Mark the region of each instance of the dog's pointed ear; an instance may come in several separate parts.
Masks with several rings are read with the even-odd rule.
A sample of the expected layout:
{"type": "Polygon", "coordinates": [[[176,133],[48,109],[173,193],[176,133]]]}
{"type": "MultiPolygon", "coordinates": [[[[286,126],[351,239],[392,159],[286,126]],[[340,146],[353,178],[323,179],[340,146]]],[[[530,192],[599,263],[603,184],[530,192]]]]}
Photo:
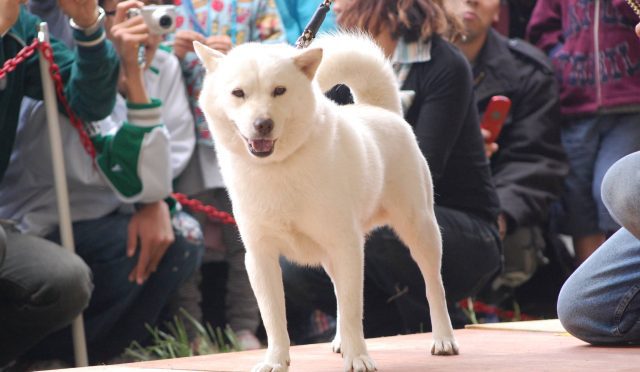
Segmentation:
{"type": "Polygon", "coordinates": [[[211,72],[215,69],[218,64],[219,60],[224,57],[224,54],[214,49],[210,48],[203,44],[195,40],[193,43],[195,53],[201,61],[205,67],[207,71],[211,72]]]}
{"type": "Polygon", "coordinates": [[[317,69],[322,59],[323,51],[321,48],[311,48],[302,52],[293,58],[294,64],[307,76],[309,80],[313,79],[317,69]]]}

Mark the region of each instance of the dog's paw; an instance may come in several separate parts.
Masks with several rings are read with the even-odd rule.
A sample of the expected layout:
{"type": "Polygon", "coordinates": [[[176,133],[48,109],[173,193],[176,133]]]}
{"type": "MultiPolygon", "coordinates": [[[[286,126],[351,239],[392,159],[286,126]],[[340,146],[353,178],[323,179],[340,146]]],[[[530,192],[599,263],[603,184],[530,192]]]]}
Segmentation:
{"type": "Polygon", "coordinates": [[[287,372],[288,370],[289,362],[283,363],[276,363],[264,361],[259,363],[253,367],[252,372],[287,372]]]}
{"type": "Polygon", "coordinates": [[[341,339],[339,335],[336,335],[331,344],[332,348],[332,351],[335,353],[341,353],[341,339]]]}
{"type": "Polygon", "coordinates": [[[373,360],[366,354],[362,354],[354,357],[345,356],[344,361],[344,371],[349,372],[369,372],[376,371],[377,369],[373,360]]]}
{"type": "Polygon", "coordinates": [[[431,349],[431,355],[459,355],[459,349],[455,339],[451,338],[446,338],[444,339],[437,339],[433,341],[431,349]]]}

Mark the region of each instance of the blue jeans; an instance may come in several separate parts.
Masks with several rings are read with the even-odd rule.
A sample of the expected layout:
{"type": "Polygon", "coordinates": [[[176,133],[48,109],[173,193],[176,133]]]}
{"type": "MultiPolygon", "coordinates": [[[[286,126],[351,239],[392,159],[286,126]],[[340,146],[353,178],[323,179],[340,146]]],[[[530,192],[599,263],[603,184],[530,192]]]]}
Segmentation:
{"type": "MultiPolygon", "coordinates": [[[[365,245],[364,318],[365,336],[370,337],[386,336],[402,333],[409,333],[430,330],[429,309],[425,294],[424,279],[417,265],[410,255],[409,251],[390,229],[385,228],[374,231],[368,238],[365,245]]],[[[450,208],[435,206],[437,222],[441,228],[443,245],[442,276],[448,303],[452,305],[463,298],[477,294],[501,269],[501,249],[497,229],[494,225],[471,215],[450,208]]],[[[335,314],[336,304],[333,287],[329,278],[321,268],[306,268],[281,260],[283,274],[288,316],[291,323],[305,321],[313,309],[319,309],[329,314],[335,314]]]]}
{"type": "MultiPolygon", "coordinates": [[[[130,258],[126,255],[127,232],[131,215],[116,212],[99,219],[77,222],[73,224],[76,252],[91,268],[95,287],[88,307],[84,314],[84,320],[90,360],[92,364],[105,361],[120,354],[135,340],[142,342],[150,338],[144,324],[157,325],[163,309],[170,297],[187,277],[193,273],[200,263],[203,250],[202,245],[193,243],[176,231],[175,241],[167,250],[155,272],[141,285],[129,281],[128,276],[137,263],[138,255],[130,258]]],[[[37,357],[70,359],[72,354],[72,345],[68,328],[44,340],[32,354],[37,357]]],[[[60,240],[57,232],[47,238],[54,241],[60,240]]]]}
{"type": "Polygon", "coordinates": [[[558,317],[568,332],[585,341],[594,344],[623,344],[640,342],[640,239],[640,176],[637,172],[640,168],[640,153],[634,153],[623,158],[614,164],[604,178],[602,189],[604,202],[609,208],[611,213],[623,227],[611,237],[588,258],[568,279],[561,290],[558,301],[558,317]]]}
{"type": "Polygon", "coordinates": [[[616,231],[620,227],[610,216],[601,198],[601,186],[605,173],[617,160],[628,154],[640,150],[640,114],[610,114],[593,116],[571,120],[562,127],[562,142],[567,154],[570,165],[570,171],[565,181],[565,191],[561,201],[562,207],[559,230],[561,232],[576,237],[616,231]]]}
{"type": "Polygon", "coordinates": [[[611,237],[588,258],[571,276],[562,287],[559,297],[557,307],[559,319],[567,331],[576,337],[593,344],[622,344],[640,341],[640,241],[626,230],[622,228],[611,237]]]}
{"type": "Polygon", "coordinates": [[[4,261],[0,258],[0,367],[15,359],[46,336],[66,326],[88,306],[92,288],[90,269],[80,258],[64,248],[41,238],[23,234],[11,227],[0,224],[0,235],[4,235],[4,246],[5,250],[4,261]]]}

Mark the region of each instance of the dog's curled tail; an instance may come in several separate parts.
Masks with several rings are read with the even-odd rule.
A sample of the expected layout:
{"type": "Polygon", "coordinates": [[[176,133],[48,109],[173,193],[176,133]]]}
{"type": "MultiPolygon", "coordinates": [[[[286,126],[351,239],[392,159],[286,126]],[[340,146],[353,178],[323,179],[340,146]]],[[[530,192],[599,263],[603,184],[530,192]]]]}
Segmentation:
{"type": "Polygon", "coordinates": [[[345,84],[350,88],[356,103],[363,103],[384,108],[402,115],[402,110],[398,84],[390,63],[379,46],[366,33],[349,31],[327,34],[321,36],[312,43],[311,47],[319,47],[323,49],[323,58],[316,73],[316,80],[323,92],[338,84],[345,84]]]}

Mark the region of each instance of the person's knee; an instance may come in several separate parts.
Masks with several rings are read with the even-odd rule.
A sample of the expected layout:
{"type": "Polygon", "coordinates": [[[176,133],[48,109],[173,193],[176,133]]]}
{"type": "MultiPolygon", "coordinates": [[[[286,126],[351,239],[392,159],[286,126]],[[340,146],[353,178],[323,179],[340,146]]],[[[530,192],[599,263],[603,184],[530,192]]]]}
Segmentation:
{"type": "Polygon", "coordinates": [[[64,262],[58,262],[52,270],[45,285],[32,297],[36,305],[48,310],[44,311],[42,315],[51,324],[58,324],[63,325],[69,323],[87,307],[89,303],[93,286],[90,269],[80,258],[74,255],[69,255],[64,262]]]}
{"type": "Polygon", "coordinates": [[[602,200],[612,216],[619,223],[635,235],[640,237],[640,221],[638,221],[637,210],[640,209],[640,194],[637,193],[640,188],[640,172],[637,171],[640,164],[640,151],[626,156],[615,163],[606,173],[602,183],[602,200]]]}
{"type": "Polygon", "coordinates": [[[593,307],[600,302],[589,300],[587,294],[582,290],[586,290],[584,283],[580,279],[572,276],[564,284],[559,294],[557,304],[557,310],[558,318],[565,330],[575,337],[589,343],[595,344],[602,343],[602,338],[606,335],[598,329],[602,322],[597,318],[603,309],[593,307]]]}

